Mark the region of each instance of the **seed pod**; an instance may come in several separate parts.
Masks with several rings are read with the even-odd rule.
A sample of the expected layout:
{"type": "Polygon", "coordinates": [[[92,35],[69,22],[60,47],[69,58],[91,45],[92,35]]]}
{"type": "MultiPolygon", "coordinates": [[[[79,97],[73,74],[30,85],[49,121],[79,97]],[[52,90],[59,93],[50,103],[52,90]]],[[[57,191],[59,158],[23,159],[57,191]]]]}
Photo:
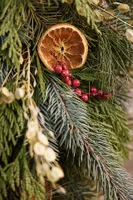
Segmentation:
{"type": "Polygon", "coordinates": [[[121,4],[123,3],[119,4],[119,6],[117,7],[120,12],[122,13],[126,13],[130,11],[130,8],[128,4],[121,4]]]}
{"type": "Polygon", "coordinates": [[[36,136],[36,132],[35,131],[31,131],[29,129],[26,133],[26,136],[28,140],[33,140],[36,136]]]}
{"type": "Polygon", "coordinates": [[[9,92],[8,96],[3,96],[3,98],[4,102],[9,104],[13,102],[14,100],[14,94],[11,92],[9,92]]]}
{"type": "Polygon", "coordinates": [[[38,156],[43,156],[45,152],[46,148],[45,149],[44,145],[40,144],[42,143],[36,142],[34,146],[34,150],[35,154],[40,155],[38,156]]]}
{"type": "Polygon", "coordinates": [[[53,183],[58,181],[59,179],[64,177],[64,174],[61,168],[57,167],[54,166],[48,174],[48,178],[52,183],[53,181],[53,183]]]}
{"type": "Polygon", "coordinates": [[[50,162],[54,162],[56,159],[56,155],[53,149],[49,147],[48,147],[46,148],[45,149],[44,156],[46,160],[46,161],[50,162]]]}
{"type": "Polygon", "coordinates": [[[126,37],[128,41],[133,42],[133,30],[131,29],[127,29],[126,33],[126,37]]]}
{"type": "Polygon", "coordinates": [[[1,90],[2,94],[7,97],[11,96],[10,95],[10,94],[9,90],[5,87],[4,86],[1,90]]]}
{"type": "Polygon", "coordinates": [[[39,142],[41,142],[43,145],[48,146],[49,144],[47,137],[40,131],[37,133],[37,135],[39,142]]]}
{"type": "Polygon", "coordinates": [[[25,92],[24,88],[17,88],[15,92],[15,98],[18,100],[22,99],[24,97],[25,93],[25,92]]]}

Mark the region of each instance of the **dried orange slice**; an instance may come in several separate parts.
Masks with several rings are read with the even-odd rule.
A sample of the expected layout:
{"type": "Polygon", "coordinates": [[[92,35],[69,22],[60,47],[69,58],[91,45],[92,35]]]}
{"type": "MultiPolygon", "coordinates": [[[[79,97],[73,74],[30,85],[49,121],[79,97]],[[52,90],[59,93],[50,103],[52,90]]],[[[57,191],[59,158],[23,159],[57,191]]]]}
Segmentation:
{"type": "Polygon", "coordinates": [[[74,68],[78,68],[83,66],[87,58],[88,50],[88,43],[85,37],[82,32],[72,25],[70,24],[64,23],[60,23],[62,24],[57,24],[49,28],[42,36],[39,42],[38,47],[38,53],[40,57],[40,58],[44,64],[49,70],[53,71],[53,67],[56,65],[58,60],[60,60],[66,64],[68,68],[69,69],[74,68]]]}

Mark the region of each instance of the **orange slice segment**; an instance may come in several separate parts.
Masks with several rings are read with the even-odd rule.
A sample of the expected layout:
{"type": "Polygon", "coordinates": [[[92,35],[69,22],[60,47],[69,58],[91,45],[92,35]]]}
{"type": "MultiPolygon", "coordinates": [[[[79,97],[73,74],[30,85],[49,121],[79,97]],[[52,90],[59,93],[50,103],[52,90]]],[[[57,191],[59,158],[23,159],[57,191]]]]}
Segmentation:
{"type": "Polygon", "coordinates": [[[49,70],[53,71],[53,67],[58,63],[58,59],[65,63],[67,64],[68,69],[77,68],[79,68],[83,66],[86,61],[88,53],[88,43],[85,37],[82,32],[72,25],[70,24],[64,23],[60,23],[62,24],[57,24],[49,28],[42,36],[38,44],[38,53],[40,57],[40,58],[44,64],[49,70]]]}

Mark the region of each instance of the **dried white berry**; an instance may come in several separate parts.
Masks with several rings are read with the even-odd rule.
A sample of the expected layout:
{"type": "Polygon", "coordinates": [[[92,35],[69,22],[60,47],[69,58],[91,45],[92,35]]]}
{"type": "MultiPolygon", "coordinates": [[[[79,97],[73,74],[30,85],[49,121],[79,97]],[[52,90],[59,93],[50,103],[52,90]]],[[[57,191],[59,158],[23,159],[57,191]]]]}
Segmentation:
{"type": "Polygon", "coordinates": [[[44,156],[47,162],[54,162],[56,159],[56,154],[52,148],[48,147],[45,149],[44,156]]]}
{"type": "Polygon", "coordinates": [[[131,29],[127,29],[126,34],[127,41],[128,40],[131,42],[133,42],[133,30],[131,29]]]}
{"type": "Polygon", "coordinates": [[[24,88],[17,88],[15,92],[15,98],[18,100],[23,98],[25,94],[25,92],[24,88]]]}
{"type": "Polygon", "coordinates": [[[38,156],[43,156],[46,150],[47,149],[43,146],[45,145],[40,144],[42,143],[36,142],[34,145],[34,150],[35,154],[40,155],[38,156]]]}
{"type": "Polygon", "coordinates": [[[63,173],[62,169],[54,166],[51,171],[47,174],[48,178],[51,182],[57,182],[59,179],[64,177],[64,173],[63,173]]]}
{"type": "Polygon", "coordinates": [[[40,142],[46,146],[50,145],[49,144],[47,137],[40,131],[37,133],[37,135],[39,142],[40,142]]]}
{"type": "Polygon", "coordinates": [[[119,6],[117,7],[120,12],[122,13],[126,13],[130,11],[130,8],[128,4],[121,4],[123,3],[119,4],[119,6]]]}

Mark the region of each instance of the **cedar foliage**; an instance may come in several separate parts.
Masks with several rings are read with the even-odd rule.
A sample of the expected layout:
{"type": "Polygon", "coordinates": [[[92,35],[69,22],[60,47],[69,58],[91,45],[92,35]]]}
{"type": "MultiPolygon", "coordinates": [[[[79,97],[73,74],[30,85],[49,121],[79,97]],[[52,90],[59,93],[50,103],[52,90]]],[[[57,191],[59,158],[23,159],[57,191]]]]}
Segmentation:
{"type": "MultiPolygon", "coordinates": [[[[45,119],[45,124],[41,124],[54,132],[57,140],[58,148],[60,154],[59,161],[65,173],[65,178],[59,182],[67,191],[66,195],[57,194],[57,191],[53,191],[53,199],[83,200],[85,199],[89,200],[103,193],[106,200],[130,200],[133,198],[132,181],[123,168],[123,159],[128,156],[128,151],[127,144],[130,140],[125,108],[123,103],[126,98],[127,84],[130,80],[130,75],[128,67],[132,65],[132,60],[133,50],[130,43],[121,35],[120,31],[125,31],[131,25],[126,23],[129,19],[132,20],[132,12],[125,14],[120,14],[120,20],[114,18],[104,23],[95,23],[93,12],[96,6],[92,5],[92,1],[76,0],[71,4],[63,3],[59,0],[24,0],[1,0],[0,5],[0,83],[1,85],[11,69],[7,82],[16,84],[14,77],[22,71],[25,63],[20,64],[20,57],[23,56],[24,60],[28,60],[24,49],[29,49],[31,57],[31,76],[35,77],[37,84],[34,90],[34,98],[40,109],[45,119]],[[56,74],[48,72],[40,61],[36,51],[36,47],[39,39],[43,32],[50,26],[62,22],[66,22],[71,23],[81,30],[85,35],[89,43],[89,53],[87,61],[83,69],[72,70],[73,76],[81,79],[81,86],[84,91],[88,91],[89,86],[93,85],[100,89],[106,90],[110,92],[111,96],[110,100],[96,100],[92,97],[88,103],[83,103],[59,78],[56,74]],[[37,75],[33,74],[36,67],[38,71],[37,75]],[[80,13],[80,6],[86,13],[80,13]]],[[[49,193],[45,192],[45,186],[40,184],[35,172],[35,161],[29,157],[28,147],[25,137],[27,126],[21,101],[15,101],[11,104],[0,104],[0,120],[1,124],[0,131],[0,199],[28,199],[35,198],[36,200],[49,198],[49,193]]],[[[55,150],[55,144],[51,139],[51,145],[55,150]]],[[[98,9],[104,9],[99,6],[98,9]]],[[[110,4],[114,2],[110,0],[110,4]]]]}

